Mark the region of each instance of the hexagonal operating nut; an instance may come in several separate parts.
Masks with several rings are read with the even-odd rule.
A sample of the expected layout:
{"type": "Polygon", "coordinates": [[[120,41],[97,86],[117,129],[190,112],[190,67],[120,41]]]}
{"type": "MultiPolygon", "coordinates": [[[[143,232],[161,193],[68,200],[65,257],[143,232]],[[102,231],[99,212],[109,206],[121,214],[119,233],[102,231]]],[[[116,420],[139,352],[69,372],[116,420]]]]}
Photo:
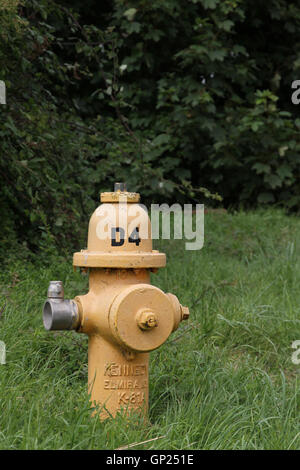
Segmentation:
{"type": "Polygon", "coordinates": [[[181,310],[182,320],[186,320],[188,319],[190,314],[189,312],[189,308],[184,306],[181,306],[181,310]]]}
{"type": "Polygon", "coordinates": [[[153,328],[158,326],[158,321],[156,316],[154,312],[153,312],[149,309],[145,309],[138,312],[137,317],[137,323],[139,327],[143,330],[149,330],[153,328]]]}

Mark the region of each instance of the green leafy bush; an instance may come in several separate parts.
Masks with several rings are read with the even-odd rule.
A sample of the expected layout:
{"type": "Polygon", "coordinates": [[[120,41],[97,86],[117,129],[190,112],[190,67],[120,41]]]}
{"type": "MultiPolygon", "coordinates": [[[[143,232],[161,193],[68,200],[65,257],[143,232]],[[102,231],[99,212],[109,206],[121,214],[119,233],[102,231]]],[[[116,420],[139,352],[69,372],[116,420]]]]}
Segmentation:
{"type": "Polygon", "coordinates": [[[296,211],[299,207],[299,121],[296,107],[291,102],[291,84],[300,72],[299,38],[300,24],[300,8],[297,3],[274,0],[267,2],[204,0],[178,1],[115,0],[111,2],[35,0],[14,1],[0,0],[0,79],[6,81],[8,105],[0,107],[0,175],[1,249],[3,254],[12,244],[21,243],[18,256],[42,248],[49,251],[58,244],[63,249],[83,247],[89,215],[95,206],[100,190],[110,190],[115,180],[126,180],[130,189],[142,192],[145,201],[172,200],[215,203],[222,196],[224,205],[282,204],[296,211]]]}
{"type": "Polygon", "coordinates": [[[152,143],[159,143],[158,148],[148,154],[151,162],[158,165],[169,164],[170,179],[189,179],[194,186],[204,186],[221,194],[226,205],[255,205],[261,203],[279,203],[294,209],[299,209],[299,121],[296,107],[291,104],[291,83],[299,72],[300,63],[299,46],[300,8],[297,3],[274,0],[267,2],[205,0],[154,2],[144,1],[124,2],[120,0],[114,2],[113,24],[118,34],[118,56],[124,70],[122,81],[124,89],[123,98],[128,104],[128,118],[135,129],[151,129],[156,134],[152,143]]]}

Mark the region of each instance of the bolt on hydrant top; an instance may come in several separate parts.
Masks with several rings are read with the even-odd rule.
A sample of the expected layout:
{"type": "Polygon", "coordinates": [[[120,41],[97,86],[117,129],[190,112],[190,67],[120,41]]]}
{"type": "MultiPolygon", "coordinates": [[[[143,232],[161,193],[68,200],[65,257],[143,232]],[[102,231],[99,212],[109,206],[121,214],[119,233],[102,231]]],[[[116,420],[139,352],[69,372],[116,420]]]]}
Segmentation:
{"type": "Polygon", "coordinates": [[[78,267],[129,268],[155,268],[164,267],[166,263],[166,255],[152,249],[151,224],[146,208],[139,203],[141,194],[127,191],[125,183],[115,183],[114,192],[105,192],[101,193],[100,198],[102,204],[94,211],[89,222],[88,241],[87,249],[83,250],[74,254],[73,259],[73,265],[78,267]]]}

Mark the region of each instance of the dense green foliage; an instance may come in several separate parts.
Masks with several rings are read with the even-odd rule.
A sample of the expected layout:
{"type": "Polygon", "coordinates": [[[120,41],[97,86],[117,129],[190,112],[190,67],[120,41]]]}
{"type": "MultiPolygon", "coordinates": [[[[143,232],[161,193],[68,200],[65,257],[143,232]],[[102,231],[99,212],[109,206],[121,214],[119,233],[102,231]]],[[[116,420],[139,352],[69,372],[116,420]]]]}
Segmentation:
{"type": "Polygon", "coordinates": [[[71,262],[54,263],[50,266],[19,262],[10,265],[8,271],[0,271],[0,339],[7,344],[7,365],[0,365],[0,449],[115,449],[135,443],[133,449],[300,449],[299,418],[299,366],[292,362],[292,342],[300,339],[299,304],[300,262],[300,224],[298,218],[285,216],[280,211],[259,211],[255,213],[230,214],[213,212],[206,215],[206,245],[202,251],[186,251],[182,240],[162,241],[159,248],[168,253],[168,266],[151,277],[155,285],[178,296],[191,310],[190,320],[179,327],[162,347],[150,354],[150,404],[149,423],[133,422],[126,426],[122,417],[102,423],[96,418],[91,418],[87,392],[87,336],[73,332],[45,332],[41,319],[41,308],[49,280],[58,278],[64,281],[67,298],[87,291],[87,278],[72,272],[71,262]]]}
{"type": "Polygon", "coordinates": [[[7,85],[7,106],[0,106],[0,172],[1,250],[6,250],[13,241],[23,243],[22,252],[52,245],[54,240],[61,247],[78,246],[86,227],[88,216],[94,207],[100,190],[111,189],[114,180],[127,180],[130,189],[143,192],[144,199],[217,203],[219,193],[225,206],[242,204],[248,206],[264,203],[281,204],[295,210],[299,209],[300,197],[299,176],[300,120],[297,116],[297,107],[291,104],[291,82],[300,77],[300,7],[297,2],[221,0],[160,1],[134,0],[94,1],[0,0],[0,77],[7,85]]]}

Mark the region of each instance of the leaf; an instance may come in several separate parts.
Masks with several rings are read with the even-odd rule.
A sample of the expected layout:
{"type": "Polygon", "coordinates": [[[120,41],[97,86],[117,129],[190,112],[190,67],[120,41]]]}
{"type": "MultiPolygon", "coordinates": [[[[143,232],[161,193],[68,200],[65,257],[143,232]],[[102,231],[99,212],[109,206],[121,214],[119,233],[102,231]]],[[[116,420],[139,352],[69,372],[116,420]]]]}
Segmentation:
{"type": "Polygon", "coordinates": [[[270,174],[272,175],[265,175],[264,180],[264,181],[268,183],[272,189],[276,188],[277,187],[281,187],[282,185],[282,179],[278,176],[274,174],[270,174]]]}
{"type": "Polygon", "coordinates": [[[121,73],[125,71],[127,68],[127,64],[121,64],[119,68],[121,73]]]}
{"type": "Polygon", "coordinates": [[[223,61],[225,56],[226,56],[227,52],[225,49],[218,49],[216,50],[208,51],[208,53],[207,53],[211,61],[223,61]]]}
{"type": "Polygon", "coordinates": [[[58,217],[55,223],[55,224],[57,227],[61,227],[63,224],[63,219],[59,217],[59,219],[58,217]]]}
{"type": "Polygon", "coordinates": [[[163,133],[165,134],[160,134],[153,139],[152,143],[154,146],[158,146],[162,144],[168,143],[170,140],[170,135],[163,133]]]}
{"type": "Polygon", "coordinates": [[[225,21],[218,24],[219,28],[224,30],[228,32],[229,32],[234,25],[234,22],[230,20],[225,20],[225,21]]]}
{"type": "Polygon", "coordinates": [[[277,168],[277,173],[282,180],[285,180],[286,178],[290,178],[293,176],[292,169],[289,165],[285,164],[280,166],[277,168]]]}
{"type": "Polygon", "coordinates": [[[218,4],[218,0],[202,0],[203,7],[207,9],[215,9],[217,4],[218,4]]]}
{"type": "Polygon", "coordinates": [[[281,146],[278,150],[280,156],[283,157],[284,157],[285,154],[289,147],[287,146],[281,146]]]}
{"type": "Polygon", "coordinates": [[[251,125],[251,128],[253,132],[257,132],[258,130],[263,124],[261,121],[255,121],[257,122],[253,122],[251,125]]]}
{"type": "Polygon", "coordinates": [[[252,169],[255,169],[257,174],[260,174],[265,173],[269,174],[271,169],[270,165],[269,165],[262,163],[257,163],[252,166],[252,169]]]}
{"type": "Polygon", "coordinates": [[[127,21],[133,21],[134,18],[137,12],[137,9],[135,8],[131,8],[127,10],[126,10],[123,15],[129,20],[127,21]]]}

